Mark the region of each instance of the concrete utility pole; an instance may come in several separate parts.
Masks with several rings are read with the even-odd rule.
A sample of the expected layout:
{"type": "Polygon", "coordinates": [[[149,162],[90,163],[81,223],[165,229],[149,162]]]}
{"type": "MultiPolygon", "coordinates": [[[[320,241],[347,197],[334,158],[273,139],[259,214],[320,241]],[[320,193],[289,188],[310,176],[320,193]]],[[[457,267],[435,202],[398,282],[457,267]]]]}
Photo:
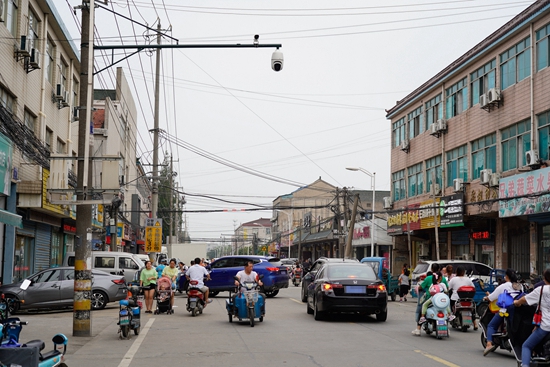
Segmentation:
{"type": "Polygon", "coordinates": [[[169,191],[170,197],[170,202],[169,200],[170,208],[170,213],[169,232],[168,241],[167,241],[170,246],[172,245],[173,225],[174,218],[173,205],[173,157],[171,154],[170,159],[170,193],[169,191]]]}
{"type": "MultiPolygon", "coordinates": [[[[347,240],[345,250],[345,258],[350,259],[352,258],[352,243],[353,233],[355,222],[355,220],[359,198],[359,194],[356,194],[355,197],[350,222],[350,226],[348,232],[347,240]]],[[[372,232],[371,235],[372,237],[372,232]]]]}
{"type": "MultiPolygon", "coordinates": [[[[92,175],[88,170],[93,168],[89,161],[90,129],[91,112],[93,93],[93,40],[94,18],[94,0],[83,1],[81,8],[82,17],[81,54],[79,116],[78,147],[77,182],[76,194],[78,200],[87,200],[87,191],[92,175]]],[[[74,297],[73,312],[73,336],[91,336],[91,236],[89,229],[92,219],[92,204],[82,204],[77,206],[76,215],[76,222],[75,265],[74,297]]]]}
{"type": "Polygon", "coordinates": [[[341,237],[342,235],[342,231],[340,215],[340,191],[337,187],[336,190],[336,198],[337,202],[336,211],[336,218],[338,245],[338,257],[343,257],[343,246],[341,237]]]}

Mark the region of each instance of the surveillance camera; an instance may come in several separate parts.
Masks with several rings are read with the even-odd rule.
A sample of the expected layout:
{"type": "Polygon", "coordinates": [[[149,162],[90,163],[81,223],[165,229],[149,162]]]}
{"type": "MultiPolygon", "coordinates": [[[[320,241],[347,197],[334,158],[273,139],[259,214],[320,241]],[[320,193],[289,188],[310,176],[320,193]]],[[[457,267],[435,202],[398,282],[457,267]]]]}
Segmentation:
{"type": "Polygon", "coordinates": [[[283,54],[279,49],[277,49],[273,52],[271,60],[272,69],[277,72],[281,71],[283,69],[283,65],[284,61],[283,54]]]}
{"type": "Polygon", "coordinates": [[[258,40],[259,39],[259,35],[254,35],[254,40],[258,40]]]}
{"type": "Polygon", "coordinates": [[[254,35],[253,45],[256,47],[258,47],[259,43],[259,35],[254,35]]]}

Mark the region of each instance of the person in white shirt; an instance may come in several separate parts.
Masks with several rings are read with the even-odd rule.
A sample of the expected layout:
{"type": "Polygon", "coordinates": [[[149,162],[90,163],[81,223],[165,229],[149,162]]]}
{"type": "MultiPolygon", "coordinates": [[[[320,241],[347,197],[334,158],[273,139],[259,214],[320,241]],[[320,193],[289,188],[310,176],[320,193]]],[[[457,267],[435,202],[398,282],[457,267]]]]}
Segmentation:
{"type": "MultiPolygon", "coordinates": [[[[251,282],[256,282],[258,285],[263,286],[263,282],[255,271],[253,271],[254,262],[249,260],[247,264],[243,270],[239,271],[236,275],[237,280],[235,280],[235,286],[238,287],[240,286],[240,283],[251,282]]],[[[262,315],[266,314],[265,313],[265,295],[262,293],[258,294],[263,298],[263,302],[262,315]]],[[[238,293],[235,293],[232,298],[233,298],[233,304],[235,304],[235,299],[238,293]]]]}
{"type": "Polygon", "coordinates": [[[530,293],[517,300],[514,301],[514,305],[518,307],[526,303],[529,305],[536,305],[540,302],[539,306],[542,313],[542,319],[540,325],[535,327],[532,333],[522,345],[522,367],[529,367],[532,351],[550,332],[550,269],[546,269],[543,276],[544,285],[536,288],[530,293]]]}
{"type": "MultiPolygon", "coordinates": [[[[449,282],[449,291],[453,291],[450,298],[451,305],[451,309],[454,313],[455,309],[454,307],[456,302],[459,298],[458,293],[458,289],[463,286],[468,286],[475,287],[471,279],[465,276],[465,268],[462,266],[458,266],[456,270],[456,276],[452,277],[452,278],[449,282]]],[[[473,316],[474,330],[478,330],[477,321],[475,315],[471,315],[473,316]]],[[[475,306],[474,311],[475,313],[475,306]]]]}
{"type": "Polygon", "coordinates": [[[205,286],[203,280],[205,276],[210,281],[210,274],[203,265],[200,258],[195,258],[194,265],[189,268],[186,273],[187,278],[191,281],[195,280],[199,283],[195,287],[199,288],[201,292],[205,295],[205,306],[212,301],[209,298],[209,288],[205,286]]]}

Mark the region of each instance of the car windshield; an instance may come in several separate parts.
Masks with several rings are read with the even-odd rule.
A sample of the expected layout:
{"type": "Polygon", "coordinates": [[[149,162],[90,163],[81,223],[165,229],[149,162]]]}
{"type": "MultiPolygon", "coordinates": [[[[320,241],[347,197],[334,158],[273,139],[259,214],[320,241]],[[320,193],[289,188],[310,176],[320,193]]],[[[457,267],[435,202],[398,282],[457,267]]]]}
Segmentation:
{"type": "Polygon", "coordinates": [[[417,274],[427,272],[428,270],[429,264],[427,263],[419,263],[415,268],[413,272],[413,273],[417,274]]]}
{"type": "Polygon", "coordinates": [[[278,258],[271,258],[267,261],[273,266],[278,267],[282,266],[281,260],[278,258]]]}
{"type": "Polygon", "coordinates": [[[327,273],[328,277],[332,279],[353,278],[357,278],[369,280],[376,280],[377,277],[373,269],[369,266],[363,266],[365,265],[358,266],[354,266],[337,265],[333,266],[328,266],[327,273]]]}
{"type": "Polygon", "coordinates": [[[379,269],[380,263],[377,261],[367,261],[363,263],[371,267],[375,273],[375,274],[379,274],[379,269]]]}

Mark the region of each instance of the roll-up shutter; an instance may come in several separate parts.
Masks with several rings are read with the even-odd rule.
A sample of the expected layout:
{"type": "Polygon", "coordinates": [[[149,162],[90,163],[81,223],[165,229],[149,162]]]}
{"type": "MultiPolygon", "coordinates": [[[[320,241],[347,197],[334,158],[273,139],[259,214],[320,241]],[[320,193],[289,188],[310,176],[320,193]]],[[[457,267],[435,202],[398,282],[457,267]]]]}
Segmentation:
{"type": "Polygon", "coordinates": [[[509,250],[509,259],[510,267],[515,270],[519,273],[530,273],[530,253],[529,232],[525,231],[524,233],[509,235],[509,242],[508,246],[509,250]]]}
{"type": "Polygon", "coordinates": [[[34,260],[35,268],[35,272],[49,268],[50,247],[51,235],[51,226],[47,224],[41,223],[37,223],[36,226],[35,249],[35,262],[34,260]]]}
{"type": "Polygon", "coordinates": [[[35,222],[30,221],[26,220],[23,220],[23,228],[17,228],[16,231],[17,234],[30,237],[34,237],[35,235],[35,222]]]}

